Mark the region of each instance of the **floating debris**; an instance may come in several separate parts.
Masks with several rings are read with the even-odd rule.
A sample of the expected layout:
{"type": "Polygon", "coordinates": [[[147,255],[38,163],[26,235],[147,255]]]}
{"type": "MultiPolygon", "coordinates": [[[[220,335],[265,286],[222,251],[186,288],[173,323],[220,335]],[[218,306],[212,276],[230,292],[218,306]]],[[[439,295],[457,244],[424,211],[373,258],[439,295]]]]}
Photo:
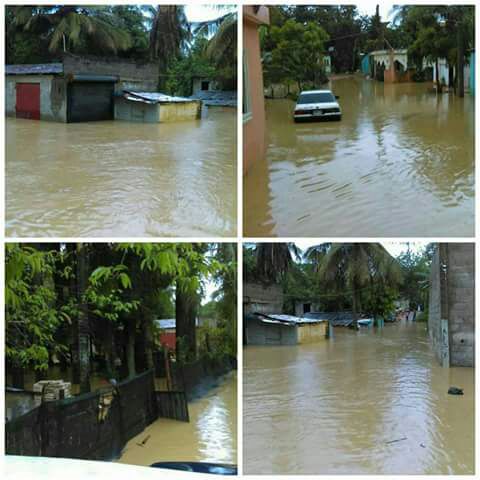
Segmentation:
{"type": "Polygon", "coordinates": [[[403,437],[401,438],[385,442],[387,443],[385,444],[391,444],[402,441],[407,440],[407,437],[403,437]]]}
{"type": "Polygon", "coordinates": [[[462,388],[454,387],[450,387],[448,390],[448,394],[453,395],[464,395],[463,390],[462,388]]]}

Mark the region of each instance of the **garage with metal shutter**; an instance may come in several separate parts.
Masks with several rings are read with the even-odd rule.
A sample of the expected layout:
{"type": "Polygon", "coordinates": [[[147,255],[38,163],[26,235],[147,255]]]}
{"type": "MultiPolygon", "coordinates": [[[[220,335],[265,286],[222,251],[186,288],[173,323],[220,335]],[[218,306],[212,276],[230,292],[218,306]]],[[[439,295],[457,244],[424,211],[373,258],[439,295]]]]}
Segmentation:
{"type": "Polygon", "coordinates": [[[114,108],[113,104],[115,77],[85,76],[78,75],[68,84],[67,105],[67,122],[81,122],[90,121],[113,120],[114,116],[114,108]]]}

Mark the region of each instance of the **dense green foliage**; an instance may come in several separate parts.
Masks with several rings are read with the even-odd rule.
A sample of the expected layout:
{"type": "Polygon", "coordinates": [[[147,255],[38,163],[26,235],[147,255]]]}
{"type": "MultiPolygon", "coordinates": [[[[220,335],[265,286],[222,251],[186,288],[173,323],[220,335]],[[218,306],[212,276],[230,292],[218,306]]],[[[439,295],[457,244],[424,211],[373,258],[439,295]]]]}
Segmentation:
{"type": "Polygon", "coordinates": [[[435,244],[429,244],[423,251],[416,252],[409,248],[404,252],[397,259],[401,266],[403,273],[403,281],[400,287],[400,295],[409,302],[410,308],[415,309],[419,306],[424,310],[428,310],[428,296],[430,284],[430,272],[431,264],[435,248],[435,244]]]}
{"type": "Polygon", "coordinates": [[[216,80],[222,89],[236,89],[237,17],[228,5],[220,7],[218,19],[193,25],[188,22],[183,5],[164,6],[128,5],[77,6],[73,5],[15,6],[6,6],[6,60],[8,64],[59,62],[64,52],[79,55],[86,54],[121,57],[158,63],[159,79],[159,90],[184,95],[192,94],[192,78],[198,76],[216,80]],[[221,15],[220,10],[228,13],[221,15]]]}
{"type": "Polygon", "coordinates": [[[216,342],[225,351],[233,352],[236,344],[236,257],[233,245],[172,243],[156,244],[91,244],[6,244],[6,279],[5,292],[6,314],[6,354],[8,363],[14,368],[46,371],[53,361],[71,365],[81,378],[87,378],[96,359],[108,376],[131,376],[146,368],[152,368],[154,352],[160,348],[155,319],[176,317],[178,341],[177,356],[186,360],[196,359],[197,351],[195,321],[204,291],[206,281],[214,281],[218,287],[211,306],[217,318],[216,342]],[[121,374],[117,367],[119,363],[123,366],[121,374]]]}
{"type": "Polygon", "coordinates": [[[281,283],[284,291],[284,312],[294,315],[296,303],[314,302],[318,311],[340,311],[351,310],[355,315],[367,314],[376,317],[386,317],[394,314],[396,301],[402,299],[408,300],[411,309],[415,309],[419,306],[423,309],[428,308],[428,297],[430,268],[434,245],[430,245],[424,250],[415,252],[409,248],[395,259],[378,243],[344,243],[340,244],[324,243],[311,247],[302,253],[294,245],[282,243],[268,244],[259,243],[244,245],[244,262],[245,282],[261,282],[266,284],[281,283]]]}
{"type": "Polygon", "coordinates": [[[419,6],[415,5],[395,6],[393,21],[387,22],[381,20],[377,7],[376,13],[370,16],[360,15],[356,6],[350,5],[323,6],[319,5],[313,6],[300,5],[296,6],[269,6],[271,25],[261,28],[261,38],[266,84],[282,82],[287,84],[292,81],[307,81],[317,86],[325,79],[321,62],[307,53],[310,45],[305,45],[302,41],[307,30],[319,29],[320,36],[308,39],[317,46],[316,55],[330,55],[334,73],[352,72],[359,69],[362,54],[381,49],[400,48],[408,49],[409,56],[417,69],[417,79],[424,79],[423,62],[424,58],[433,65],[440,58],[447,58],[450,64],[458,67],[468,60],[469,53],[474,46],[474,6],[419,6]],[[304,65],[297,67],[295,52],[304,52],[299,57],[305,59],[304,65]]]}

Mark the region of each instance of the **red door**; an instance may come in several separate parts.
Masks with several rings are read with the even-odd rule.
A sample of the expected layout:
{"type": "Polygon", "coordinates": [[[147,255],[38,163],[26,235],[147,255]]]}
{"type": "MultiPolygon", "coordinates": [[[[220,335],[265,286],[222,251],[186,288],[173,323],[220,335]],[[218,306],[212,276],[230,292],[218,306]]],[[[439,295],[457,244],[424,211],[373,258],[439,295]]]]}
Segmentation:
{"type": "Polygon", "coordinates": [[[16,118],[23,118],[39,120],[40,118],[40,83],[16,83],[16,118]]]}

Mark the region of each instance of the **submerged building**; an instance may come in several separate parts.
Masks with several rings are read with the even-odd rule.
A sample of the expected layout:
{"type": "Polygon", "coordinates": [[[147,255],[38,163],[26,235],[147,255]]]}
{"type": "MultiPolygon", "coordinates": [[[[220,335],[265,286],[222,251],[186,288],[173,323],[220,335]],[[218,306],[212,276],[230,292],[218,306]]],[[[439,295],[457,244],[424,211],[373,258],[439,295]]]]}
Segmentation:
{"type": "Polygon", "coordinates": [[[245,320],[246,325],[245,332],[245,343],[248,345],[294,345],[321,341],[327,339],[328,329],[328,321],[281,314],[271,314],[253,313],[246,315],[245,320]]]}
{"type": "Polygon", "coordinates": [[[122,120],[147,123],[160,123],[185,120],[190,120],[200,118],[202,102],[194,99],[181,97],[171,96],[155,92],[135,92],[125,90],[115,96],[114,107],[114,118],[117,120],[122,120]]]}
{"type": "Polygon", "coordinates": [[[475,275],[474,268],[475,262],[474,243],[440,243],[437,248],[432,262],[428,325],[429,333],[436,356],[440,363],[445,367],[454,366],[474,367],[475,339],[475,294],[474,281],[475,275]]]}
{"type": "Polygon", "coordinates": [[[287,315],[281,313],[283,309],[283,292],[280,285],[263,285],[259,283],[244,283],[243,307],[244,313],[244,343],[248,345],[293,345],[324,340],[328,332],[328,320],[287,315]]]}
{"type": "Polygon", "coordinates": [[[125,90],[152,91],[156,89],[158,77],[158,66],[154,64],[87,56],[81,57],[65,54],[61,62],[44,64],[18,65],[7,65],[5,71],[6,76],[5,83],[6,115],[21,118],[55,121],[64,123],[114,119],[114,95],[125,90]]]}

